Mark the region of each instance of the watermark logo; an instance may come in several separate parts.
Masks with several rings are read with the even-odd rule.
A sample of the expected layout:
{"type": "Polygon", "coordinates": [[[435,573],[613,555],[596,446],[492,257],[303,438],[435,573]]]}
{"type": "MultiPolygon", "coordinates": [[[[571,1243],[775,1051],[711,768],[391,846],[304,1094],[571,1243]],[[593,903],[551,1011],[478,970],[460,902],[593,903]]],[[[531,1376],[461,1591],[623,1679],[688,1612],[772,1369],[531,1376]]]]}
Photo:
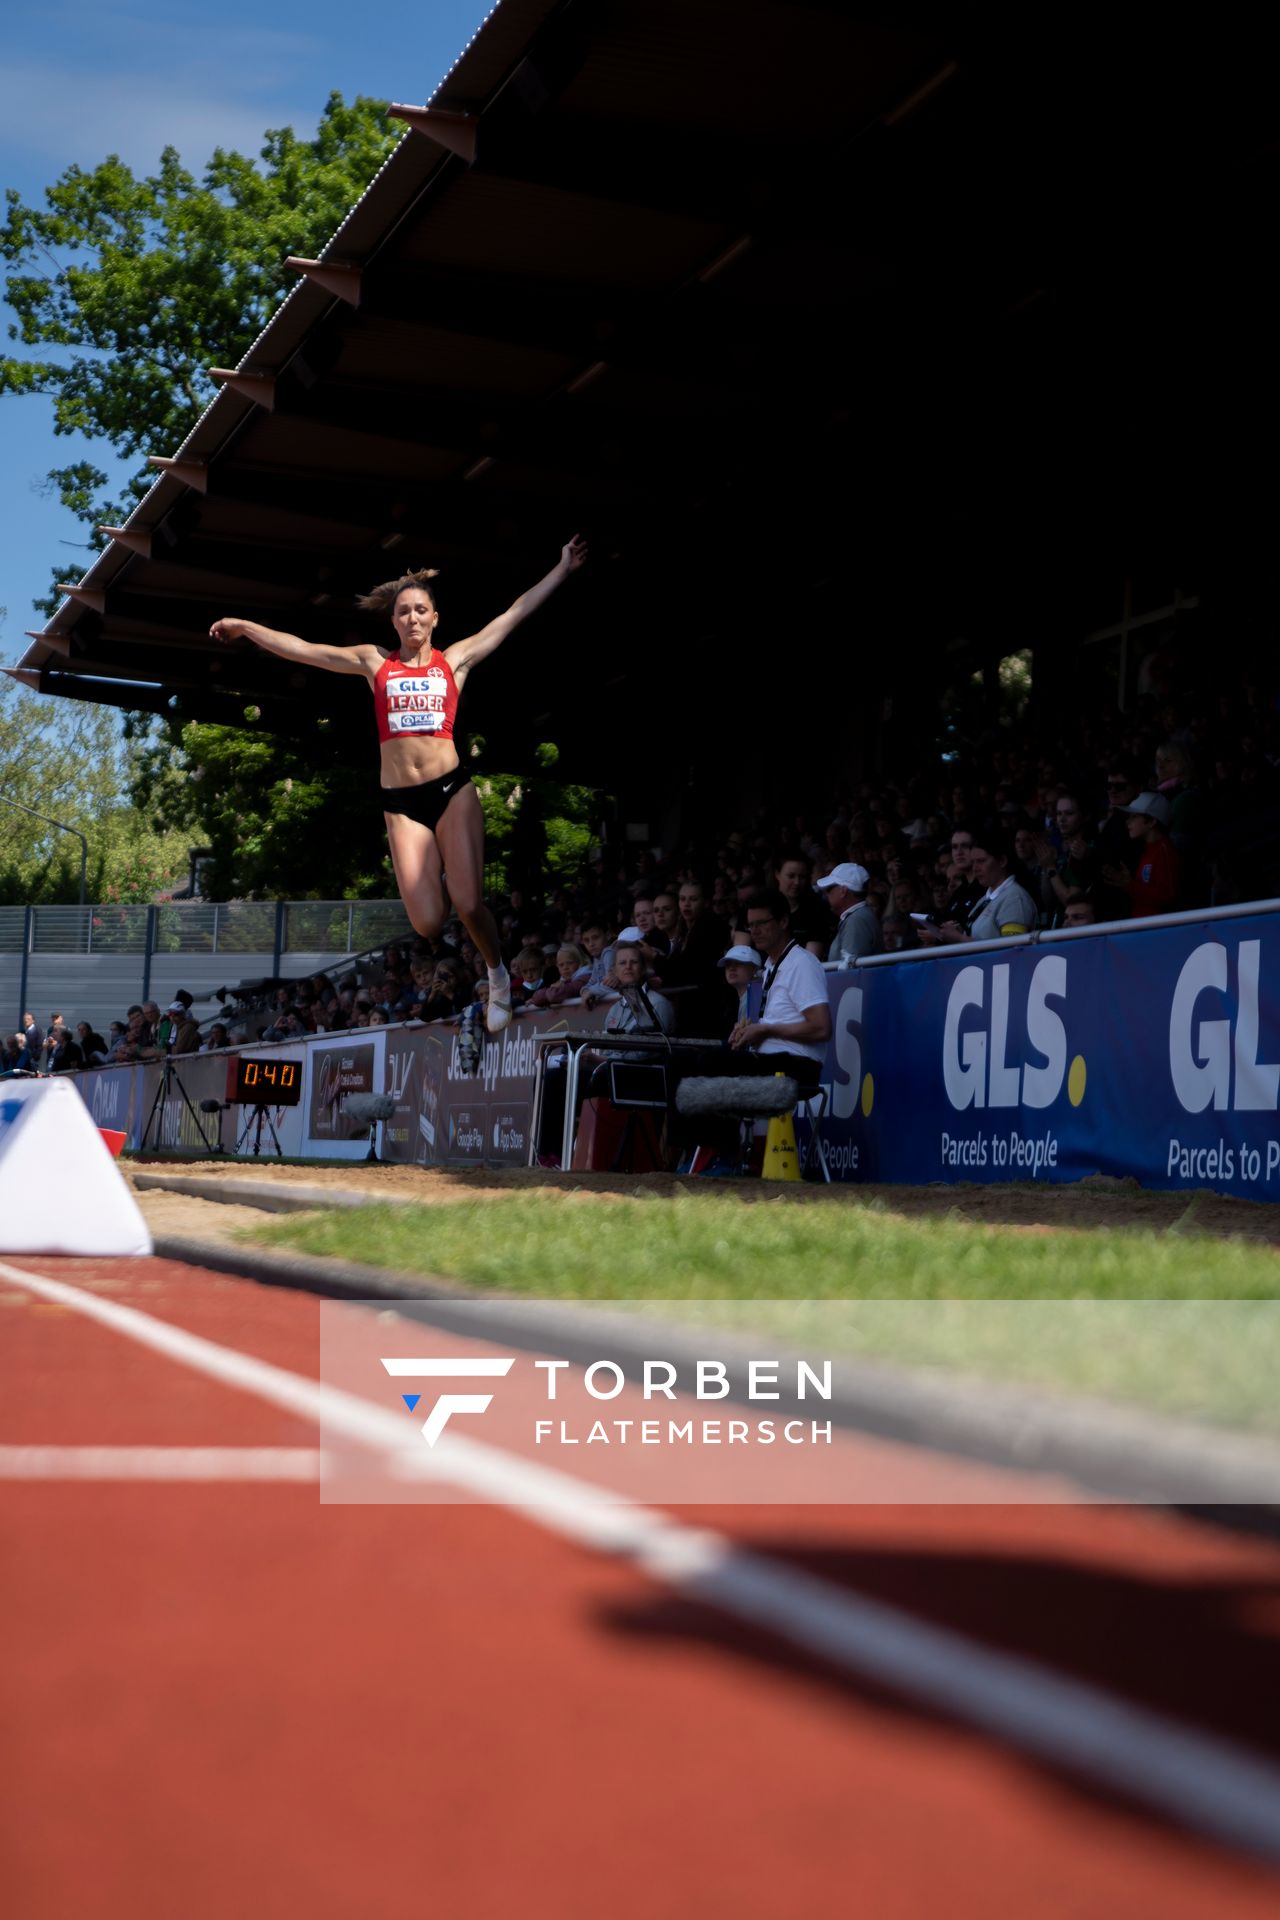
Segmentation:
{"type": "MultiPolygon", "coordinates": [[[[466,1360],[419,1356],[381,1359],[382,1366],[391,1377],[423,1380],[450,1379],[494,1379],[506,1377],[514,1364],[514,1357],[466,1360]]],[[[483,1414],[493,1399],[492,1393],[443,1393],[436,1399],[422,1428],[422,1435],[428,1446],[434,1447],[453,1414],[483,1414]]],[[[415,1410],[421,1398],[420,1394],[402,1394],[409,1411],[415,1410]]]]}

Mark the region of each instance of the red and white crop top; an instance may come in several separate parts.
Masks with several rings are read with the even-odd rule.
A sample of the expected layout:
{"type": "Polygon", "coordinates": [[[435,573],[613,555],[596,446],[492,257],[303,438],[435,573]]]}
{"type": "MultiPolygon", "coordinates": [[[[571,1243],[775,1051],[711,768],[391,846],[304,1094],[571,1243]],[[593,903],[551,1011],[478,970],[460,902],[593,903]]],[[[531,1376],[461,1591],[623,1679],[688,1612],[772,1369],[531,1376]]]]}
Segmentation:
{"type": "Polygon", "coordinates": [[[444,654],[432,651],[428,665],[405,663],[395,656],[386,659],[377,672],[373,687],[379,738],[382,742],[408,735],[424,735],[446,741],[452,740],[459,688],[444,654]]]}

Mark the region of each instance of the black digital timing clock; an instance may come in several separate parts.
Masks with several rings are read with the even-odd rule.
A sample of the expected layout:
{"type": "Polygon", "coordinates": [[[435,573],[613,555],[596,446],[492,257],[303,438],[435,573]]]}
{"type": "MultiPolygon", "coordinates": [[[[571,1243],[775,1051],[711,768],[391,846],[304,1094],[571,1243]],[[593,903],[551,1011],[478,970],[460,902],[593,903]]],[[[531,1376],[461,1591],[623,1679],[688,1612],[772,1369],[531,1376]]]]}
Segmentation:
{"type": "Polygon", "coordinates": [[[233,1104],[279,1107],[298,1105],[301,1099],[303,1063],[301,1059],[270,1057],[238,1057],[228,1063],[227,1102],[233,1104]]]}

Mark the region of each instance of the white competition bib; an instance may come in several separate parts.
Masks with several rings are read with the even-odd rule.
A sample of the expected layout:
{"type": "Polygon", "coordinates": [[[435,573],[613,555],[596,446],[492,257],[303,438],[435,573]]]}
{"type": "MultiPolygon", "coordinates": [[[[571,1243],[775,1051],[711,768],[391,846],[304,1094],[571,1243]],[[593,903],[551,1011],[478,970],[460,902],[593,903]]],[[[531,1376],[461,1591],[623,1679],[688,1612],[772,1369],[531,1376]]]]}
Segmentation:
{"type": "Polygon", "coordinates": [[[444,724],[447,696],[446,675],[439,668],[433,668],[422,674],[403,674],[387,678],[386,695],[388,731],[393,735],[411,733],[439,734],[444,724]]]}

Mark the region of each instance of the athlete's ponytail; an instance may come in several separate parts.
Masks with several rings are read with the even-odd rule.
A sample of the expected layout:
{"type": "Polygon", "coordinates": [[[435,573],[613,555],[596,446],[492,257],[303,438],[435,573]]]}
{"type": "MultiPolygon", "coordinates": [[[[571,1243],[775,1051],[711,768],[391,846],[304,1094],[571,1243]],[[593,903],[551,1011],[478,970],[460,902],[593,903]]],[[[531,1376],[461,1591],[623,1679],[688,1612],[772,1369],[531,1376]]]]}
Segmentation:
{"type": "Polygon", "coordinates": [[[434,608],[436,604],[434,593],[428,584],[438,576],[438,568],[425,568],[406,573],[397,579],[380,584],[356,600],[357,607],[365,611],[386,612],[392,609],[400,593],[407,590],[419,589],[425,592],[434,608]]]}

